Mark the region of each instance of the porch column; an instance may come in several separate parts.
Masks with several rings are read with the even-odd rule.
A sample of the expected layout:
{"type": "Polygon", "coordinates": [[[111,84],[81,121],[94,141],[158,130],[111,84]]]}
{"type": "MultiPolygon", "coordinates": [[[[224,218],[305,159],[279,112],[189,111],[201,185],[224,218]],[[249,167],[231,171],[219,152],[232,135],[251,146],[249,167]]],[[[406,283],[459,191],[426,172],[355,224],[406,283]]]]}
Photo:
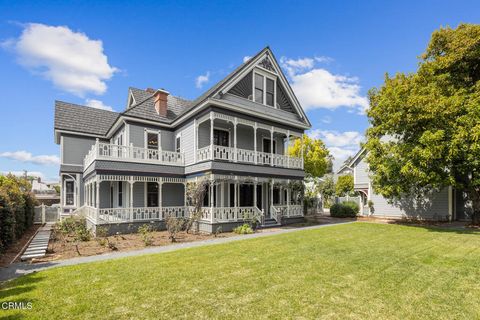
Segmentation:
{"type": "Polygon", "coordinates": [[[198,130],[197,119],[194,119],[194,163],[198,162],[197,161],[198,140],[198,130]]]}
{"type": "Polygon", "coordinates": [[[237,162],[237,121],[238,121],[236,117],[234,119],[234,162],[237,162]]]}
{"type": "Polygon", "coordinates": [[[163,191],[163,181],[159,181],[158,184],[158,189],[159,187],[158,194],[158,200],[159,214],[159,218],[162,219],[162,218],[164,219],[162,210],[163,204],[162,205],[163,191]]]}
{"type": "Polygon", "coordinates": [[[274,183],[274,179],[272,179],[270,189],[270,206],[273,206],[273,191],[274,183]]]}
{"type": "Polygon", "coordinates": [[[257,122],[255,122],[254,127],[254,155],[255,159],[254,162],[256,165],[258,161],[257,152],[257,122]]]}
{"type": "Polygon", "coordinates": [[[129,215],[130,221],[133,221],[133,190],[134,182],[135,181],[131,180],[129,182],[130,189],[129,198],[129,215]]]}
{"type": "Polygon", "coordinates": [[[304,138],[302,133],[301,140],[301,154],[302,168],[303,170],[304,149],[304,138]]]}
{"type": "Polygon", "coordinates": [[[214,187],[214,181],[212,180],[210,184],[210,199],[211,217],[211,223],[215,222],[214,221],[214,193],[213,195],[214,187]]]}
{"type": "Polygon", "coordinates": [[[100,185],[99,181],[94,182],[96,183],[96,188],[95,207],[98,208],[99,208],[99,199],[100,185]]]}
{"type": "Polygon", "coordinates": [[[274,143],[273,138],[274,128],[272,125],[271,129],[270,134],[271,139],[270,140],[271,158],[271,166],[275,165],[274,164],[273,153],[273,145],[274,143]]]}
{"type": "Polygon", "coordinates": [[[289,149],[288,151],[290,144],[290,130],[287,130],[287,141],[285,151],[286,157],[287,155],[287,168],[291,167],[290,166],[290,162],[289,149]]]}
{"type": "Polygon", "coordinates": [[[253,203],[254,207],[257,207],[257,181],[255,181],[254,184],[254,188],[253,203]]]}
{"type": "Polygon", "coordinates": [[[287,180],[287,186],[288,186],[286,190],[287,190],[287,200],[286,198],[287,202],[287,211],[289,217],[290,215],[290,194],[291,190],[289,189],[291,189],[290,180],[287,180]]]}
{"type": "Polygon", "coordinates": [[[212,112],[210,114],[210,156],[213,161],[214,158],[214,137],[214,116],[212,112]]]}
{"type": "Polygon", "coordinates": [[[238,218],[238,195],[238,182],[236,179],[234,182],[234,202],[235,220],[239,219],[238,218]]]}

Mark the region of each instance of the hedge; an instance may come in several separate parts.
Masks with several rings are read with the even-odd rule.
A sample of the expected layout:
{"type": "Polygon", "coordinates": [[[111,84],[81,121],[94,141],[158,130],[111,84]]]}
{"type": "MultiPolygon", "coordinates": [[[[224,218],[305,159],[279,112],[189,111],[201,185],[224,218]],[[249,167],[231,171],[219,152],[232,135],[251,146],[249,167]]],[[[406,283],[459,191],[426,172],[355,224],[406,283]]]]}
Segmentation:
{"type": "Polygon", "coordinates": [[[26,180],[11,175],[6,176],[0,176],[0,253],[4,252],[14,241],[22,237],[23,234],[33,225],[34,215],[34,207],[36,203],[36,200],[33,194],[29,192],[30,188],[30,184],[26,180]]]}
{"type": "Polygon", "coordinates": [[[333,217],[338,217],[342,218],[347,217],[356,217],[359,211],[359,207],[357,203],[352,201],[346,201],[346,202],[335,204],[331,206],[330,211],[330,215],[333,217]]]}

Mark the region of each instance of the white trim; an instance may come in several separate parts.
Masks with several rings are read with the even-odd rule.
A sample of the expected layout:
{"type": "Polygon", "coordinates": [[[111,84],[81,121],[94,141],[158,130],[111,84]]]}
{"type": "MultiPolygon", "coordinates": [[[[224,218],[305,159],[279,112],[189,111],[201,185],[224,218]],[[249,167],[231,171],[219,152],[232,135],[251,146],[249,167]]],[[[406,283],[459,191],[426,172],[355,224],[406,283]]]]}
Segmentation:
{"type": "Polygon", "coordinates": [[[276,76],[273,76],[263,71],[264,69],[258,69],[257,70],[258,66],[252,70],[252,99],[251,101],[255,103],[259,103],[255,99],[255,75],[257,74],[263,77],[263,93],[262,102],[261,104],[264,106],[271,107],[275,109],[279,109],[276,106],[276,76]],[[273,101],[273,106],[271,106],[266,103],[267,89],[267,78],[271,80],[273,80],[274,84],[273,101]]]}
{"type": "Polygon", "coordinates": [[[60,148],[61,160],[61,164],[65,163],[64,162],[64,137],[62,134],[60,137],[60,148]]]}
{"type": "Polygon", "coordinates": [[[68,208],[76,208],[77,202],[76,196],[77,194],[76,188],[77,190],[76,181],[71,177],[66,177],[63,181],[62,185],[64,192],[63,191],[62,202],[62,206],[68,208]],[[73,205],[67,205],[66,202],[66,197],[67,191],[66,185],[67,181],[70,182],[70,181],[73,182],[73,205]]]}
{"type": "Polygon", "coordinates": [[[182,148],[184,144],[183,141],[183,134],[182,136],[183,131],[182,129],[182,131],[178,133],[175,135],[175,139],[174,144],[175,152],[180,153],[182,152],[182,148]],[[178,149],[177,142],[178,138],[180,138],[180,145],[178,149]]]}
{"type": "Polygon", "coordinates": [[[144,128],[144,147],[145,149],[149,149],[148,146],[148,134],[156,134],[157,136],[157,150],[160,151],[161,151],[161,142],[160,131],[158,130],[156,130],[144,128]]]}

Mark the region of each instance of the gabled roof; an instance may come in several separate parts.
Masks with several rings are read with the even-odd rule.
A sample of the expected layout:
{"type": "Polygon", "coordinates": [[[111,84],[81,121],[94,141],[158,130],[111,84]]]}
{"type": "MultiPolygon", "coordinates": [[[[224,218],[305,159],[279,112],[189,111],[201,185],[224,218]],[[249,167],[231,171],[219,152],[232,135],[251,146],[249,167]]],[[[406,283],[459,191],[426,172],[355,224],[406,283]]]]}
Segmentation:
{"type": "Polygon", "coordinates": [[[72,131],[95,135],[106,135],[120,116],[124,116],[163,123],[170,124],[187,112],[200,105],[208,99],[216,100],[214,98],[221,97],[225,88],[234,84],[245,72],[249,72],[263,60],[265,56],[270,58],[272,64],[275,69],[279,79],[291,97],[296,110],[298,113],[304,126],[311,126],[309,121],[300,105],[269,47],[266,47],[254,56],[239,66],[233,71],[193,101],[191,101],[178,97],[172,95],[168,95],[167,102],[167,108],[168,112],[166,117],[160,116],[156,111],[154,105],[154,92],[131,87],[129,89],[129,104],[126,110],[120,113],[102,110],[59,101],[56,101],[55,120],[55,129],[72,131]]]}
{"type": "Polygon", "coordinates": [[[170,95],[167,96],[167,117],[160,116],[155,110],[154,99],[154,93],[135,88],[130,88],[129,91],[134,96],[135,103],[121,114],[124,115],[147,120],[153,120],[161,122],[170,122],[178,117],[182,113],[192,107],[192,102],[183,98],[170,95]]]}
{"type": "Polygon", "coordinates": [[[64,130],[95,135],[104,136],[119,116],[119,113],[75,104],[59,101],[55,101],[55,109],[54,128],[57,130],[64,130]]]}
{"type": "Polygon", "coordinates": [[[351,160],[347,165],[352,168],[353,168],[358,159],[364,154],[366,150],[365,148],[361,148],[352,158],[351,160]]]}

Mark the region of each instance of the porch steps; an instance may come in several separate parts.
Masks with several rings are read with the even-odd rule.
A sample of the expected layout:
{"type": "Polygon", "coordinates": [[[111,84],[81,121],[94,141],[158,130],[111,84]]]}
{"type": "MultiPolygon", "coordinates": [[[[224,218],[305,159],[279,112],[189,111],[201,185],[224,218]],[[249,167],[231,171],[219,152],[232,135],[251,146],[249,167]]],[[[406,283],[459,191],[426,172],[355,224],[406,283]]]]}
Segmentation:
{"type": "Polygon", "coordinates": [[[265,219],[264,223],[262,224],[262,228],[268,228],[277,227],[281,225],[274,219],[270,218],[269,219],[265,219]]]}
{"type": "Polygon", "coordinates": [[[25,251],[22,255],[20,259],[23,261],[28,260],[33,258],[37,258],[44,257],[46,254],[51,233],[53,224],[52,223],[48,223],[42,227],[41,227],[30,243],[25,251]]]}

